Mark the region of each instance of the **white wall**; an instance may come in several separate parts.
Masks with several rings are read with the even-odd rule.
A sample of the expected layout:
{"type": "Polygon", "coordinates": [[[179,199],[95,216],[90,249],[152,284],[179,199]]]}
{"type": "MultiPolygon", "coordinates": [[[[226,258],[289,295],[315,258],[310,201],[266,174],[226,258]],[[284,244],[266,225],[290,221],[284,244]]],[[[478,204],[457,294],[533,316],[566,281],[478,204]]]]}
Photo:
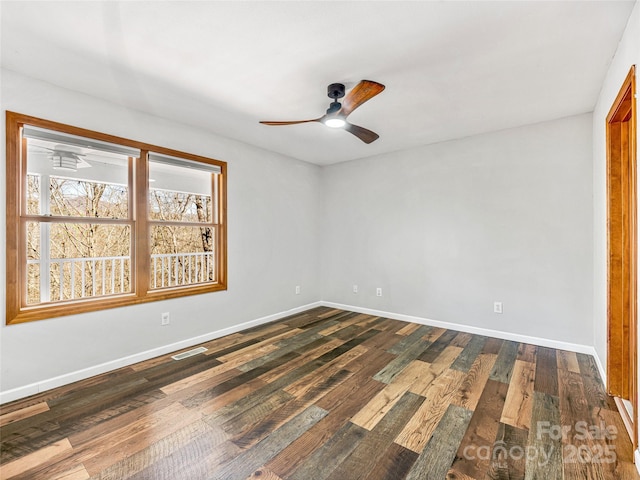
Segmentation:
{"type": "MultiPolygon", "coordinates": [[[[16,325],[5,326],[5,289],[2,288],[2,308],[0,312],[0,391],[6,391],[204,334],[311,303],[321,297],[318,278],[318,219],[320,204],[320,167],[262,150],[197,129],[131,110],[91,97],[28,78],[2,69],[0,97],[2,116],[0,131],[4,132],[5,109],[196,154],[228,161],[228,291],[195,296],[16,325]],[[171,312],[171,326],[160,327],[160,312],[171,312]],[[302,293],[295,296],[295,285],[301,285],[302,293]]],[[[0,169],[0,252],[0,283],[5,280],[5,139],[1,134],[0,169]]]]}
{"type": "Polygon", "coordinates": [[[323,239],[322,267],[324,300],[337,303],[578,344],[593,345],[592,285],[592,116],[587,114],[331,166],[323,168],[323,239]],[[493,301],[503,301],[504,314],[493,313],[493,301]],[[375,287],[383,288],[383,297],[375,297],[375,287]],[[359,294],[352,293],[352,284],[359,284],[359,294]]]}
{"type": "MultiPolygon", "coordinates": [[[[602,363],[606,366],[607,352],[607,235],[606,172],[606,117],[632,65],[636,64],[636,75],[640,69],[640,2],[636,2],[627,26],[606,76],[593,115],[593,129],[594,213],[594,322],[595,348],[602,363]]],[[[640,85],[638,75],[635,82],[640,85]]]]}

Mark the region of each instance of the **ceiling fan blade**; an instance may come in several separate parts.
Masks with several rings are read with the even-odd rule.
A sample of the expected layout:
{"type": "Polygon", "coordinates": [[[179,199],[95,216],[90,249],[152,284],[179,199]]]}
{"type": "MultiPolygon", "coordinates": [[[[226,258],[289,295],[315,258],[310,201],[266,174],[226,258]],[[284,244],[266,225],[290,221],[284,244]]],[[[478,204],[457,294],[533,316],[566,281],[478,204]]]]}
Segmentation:
{"type": "Polygon", "coordinates": [[[342,103],[342,107],[339,113],[345,117],[346,117],[358,107],[370,99],[382,92],[385,88],[385,86],[376,82],[367,80],[363,80],[358,84],[347,94],[342,103]]]}
{"type": "Polygon", "coordinates": [[[294,121],[261,121],[258,123],[271,126],[275,126],[290,125],[306,123],[313,122],[320,122],[322,117],[320,118],[308,120],[294,121]]]}
{"type": "Polygon", "coordinates": [[[379,135],[372,131],[367,129],[350,123],[346,123],[343,129],[354,135],[364,142],[368,144],[372,143],[374,141],[379,138],[379,135]]]}

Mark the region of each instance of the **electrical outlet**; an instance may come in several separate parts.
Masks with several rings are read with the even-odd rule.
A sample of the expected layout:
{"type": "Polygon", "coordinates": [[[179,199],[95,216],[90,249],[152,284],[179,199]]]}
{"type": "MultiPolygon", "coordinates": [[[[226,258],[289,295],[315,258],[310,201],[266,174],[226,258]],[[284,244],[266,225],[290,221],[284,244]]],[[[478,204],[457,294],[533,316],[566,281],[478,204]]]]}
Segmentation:
{"type": "Polygon", "coordinates": [[[494,302],[494,313],[501,314],[503,313],[503,306],[502,302],[494,302]]]}
{"type": "Polygon", "coordinates": [[[376,288],[376,296],[381,297],[382,297],[382,288],[378,288],[380,287],[376,288]]]}
{"type": "Polygon", "coordinates": [[[170,314],[169,312],[165,312],[161,314],[161,324],[162,326],[166,326],[170,324],[170,314]]]}
{"type": "Polygon", "coordinates": [[[355,294],[359,293],[358,292],[358,285],[354,284],[352,288],[352,292],[355,294]]]}
{"type": "Polygon", "coordinates": [[[298,295],[301,293],[301,288],[300,286],[296,286],[295,289],[295,294],[298,295]]]}

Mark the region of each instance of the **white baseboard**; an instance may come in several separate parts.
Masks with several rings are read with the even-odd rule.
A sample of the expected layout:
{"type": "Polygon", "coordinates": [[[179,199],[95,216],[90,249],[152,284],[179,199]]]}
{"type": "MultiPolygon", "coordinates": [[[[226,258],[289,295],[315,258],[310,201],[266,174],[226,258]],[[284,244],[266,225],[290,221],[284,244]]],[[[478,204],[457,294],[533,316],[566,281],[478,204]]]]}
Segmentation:
{"type": "Polygon", "coordinates": [[[420,317],[377,310],[355,306],[323,301],[324,302],[320,302],[322,306],[351,311],[403,321],[432,326],[481,335],[557,349],[571,351],[578,353],[582,353],[594,356],[596,362],[604,381],[604,370],[596,351],[593,346],[571,343],[555,340],[489,329],[461,324],[447,322],[420,317]]]}
{"type": "Polygon", "coordinates": [[[2,404],[23,398],[55,388],[121,368],[165,354],[170,353],[234,333],[289,316],[322,305],[320,301],[273,314],[219,330],[202,335],[159,347],[139,353],[100,364],[27,385],[0,392],[0,404],[2,404]]]}
{"type": "Polygon", "coordinates": [[[602,380],[605,386],[607,383],[607,379],[606,370],[603,365],[600,358],[597,353],[597,351],[594,347],[594,351],[592,354],[595,360],[602,380]]]}

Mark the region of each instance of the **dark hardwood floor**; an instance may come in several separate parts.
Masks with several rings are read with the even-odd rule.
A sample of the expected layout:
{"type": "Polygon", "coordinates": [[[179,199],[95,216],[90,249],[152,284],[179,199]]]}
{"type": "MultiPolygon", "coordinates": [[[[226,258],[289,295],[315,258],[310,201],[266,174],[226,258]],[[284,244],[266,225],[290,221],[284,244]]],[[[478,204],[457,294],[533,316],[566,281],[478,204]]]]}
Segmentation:
{"type": "Polygon", "coordinates": [[[606,395],[593,358],[585,355],[322,307],[203,344],[207,352],[177,361],[167,355],[0,407],[0,479],[112,479],[187,480],[208,479],[317,480],[564,479],[639,479],[632,461],[632,448],[613,400],[606,395]]]}

